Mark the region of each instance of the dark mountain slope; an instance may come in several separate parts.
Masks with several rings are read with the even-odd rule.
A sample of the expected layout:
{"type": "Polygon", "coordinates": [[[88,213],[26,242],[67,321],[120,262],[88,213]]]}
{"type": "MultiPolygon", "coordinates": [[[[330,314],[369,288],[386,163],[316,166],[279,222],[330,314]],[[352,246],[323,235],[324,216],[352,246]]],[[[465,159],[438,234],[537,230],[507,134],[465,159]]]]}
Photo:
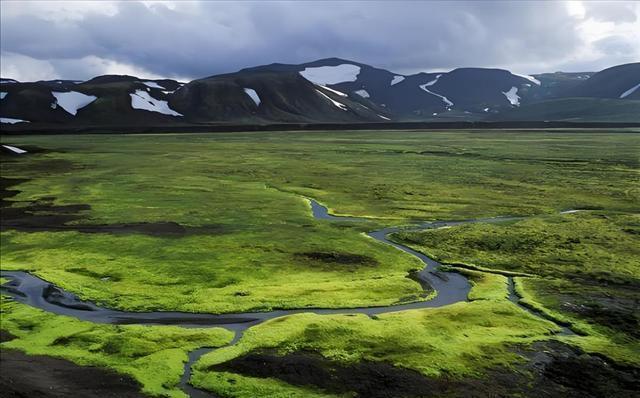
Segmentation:
{"type": "Polygon", "coordinates": [[[157,112],[134,108],[132,104],[132,94],[143,92],[153,100],[166,101],[171,92],[162,88],[179,88],[179,83],[172,80],[144,81],[132,76],[107,75],[96,77],[85,82],[78,83],[71,81],[46,81],[34,83],[9,83],[0,85],[0,91],[6,93],[1,103],[0,114],[4,117],[26,120],[32,122],[82,124],[137,124],[162,123],[175,121],[176,117],[157,112]],[[75,115],[65,110],[58,102],[53,93],[72,93],[97,97],[87,105],[80,107],[75,115]],[[159,86],[161,82],[166,86],[159,86]]]}
{"type": "MultiPolygon", "coordinates": [[[[640,63],[632,63],[612,67],[594,74],[591,77],[575,87],[563,93],[562,97],[582,97],[613,98],[620,98],[627,91],[640,84],[640,63]]],[[[636,89],[634,92],[624,97],[626,99],[640,99],[640,90],[636,89]]]]}
{"type": "Polygon", "coordinates": [[[11,118],[31,121],[35,120],[52,123],[67,123],[71,121],[71,116],[57,105],[51,89],[48,85],[40,83],[10,83],[0,85],[0,91],[6,93],[0,103],[1,107],[1,111],[0,115],[4,118],[11,118]]]}
{"type": "Polygon", "coordinates": [[[531,121],[569,121],[592,122],[640,122],[640,101],[636,100],[596,98],[583,98],[566,98],[543,101],[522,106],[499,115],[492,115],[491,121],[516,121],[520,120],[531,121]]]}
{"type": "Polygon", "coordinates": [[[637,102],[640,97],[640,71],[640,63],[622,65],[594,73],[543,73],[534,77],[514,74],[506,70],[479,68],[459,68],[449,72],[402,75],[353,61],[337,58],[329,58],[297,65],[273,64],[244,69],[238,72],[213,76],[184,84],[171,79],[147,80],[125,75],[104,75],[85,81],[57,80],[22,83],[3,78],[0,83],[0,114],[4,123],[13,123],[17,119],[33,123],[78,126],[163,126],[181,124],[209,124],[342,123],[346,124],[415,121],[454,122],[492,120],[532,120],[640,121],[637,102]]]}
{"type": "Polygon", "coordinates": [[[493,108],[498,107],[505,108],[514,105],[519,104],[518,93],[524,85],[532,85],[531,81],[519,76],[513,75],[509,71],[498,69],[470,68],[459,68],[440,76],[434,84],[425,88],[445,96],[449,101],[453,102],[452,107],[473,112],[482,112],[486,107],[493,108]],[[506,94],[515,88],[511,103],[506,94]]]}
{"type": "Polygon", "coordinates": [[[594,72],[567,73],[562,72],[556,72],[552,73],[547,73],[532,75],[542,84],[528,86],[522,89],[522,103],[529,103],[541,101],[547,99],[557,98],[561,97],[569,90],[581,84],[592,76],[594,72]]]}
{"type": "Polygon", "coordinates": [[[452,107],[461,111],[463,106],[477,112],[482,112],[487,107],[510,106],[509,102],[502,91],[508,91],[514,86],[519,88],[531,82],[524,78],[513,75],[509,72],[495,69],[469,68],[458,69],[448,73],[420,73],[412,75],[401,75],[353,61],[337,58],[330,58],[297,65],[273,64],[250,68],[242,71],[297,72],[313,82],[327,86],[345,93],[351,98],[366,98],[397,117],[410,119],[432,117],[434,113],[441,113],[452,107]],[[443,97],[454,96],[460,104],[451,106],[443,97]],[[427,85],[431,82],[437,82],[433,88],[427,85]]]}
{"type": "MultiPolygon", "coordinates": [[[[129,76],[104,75],[87,81],[76,86],[74,90],[84,94],[96,96],[96,100],[83,108],[79,110],[74,122],[79,123],[118,124],[137,124],[171,122],[175,121],[178,117],[141,109],[134,109],[132,105],[132,94],[139,92],[145,93],[154,100],[167,101],[170,95],[158,88],[150,87],[139,79],[129,76]]],[[[178,86],[178,82],[172,81],[174,88],[178,86]]]]}
{"type": "Polygon", "coordinates": [[[339,122],[378,121],[383,120],[377,113],[384,115],[383,110],[377,110],[373,104],[356,101],[308,81],[297,72],[283,71],[271,71],[252,69],[230,74],[216,76],[191,82],[179,89],[171,98],[170,105],[178,111],[188,116],[189,120],[206,122],[217,121],[248,121],[259,122],[273,120],[292,122],[313,122],[324,121],[339,122]],[[256,97],[255,101],[247,90],[254,90],[256,97]]]}

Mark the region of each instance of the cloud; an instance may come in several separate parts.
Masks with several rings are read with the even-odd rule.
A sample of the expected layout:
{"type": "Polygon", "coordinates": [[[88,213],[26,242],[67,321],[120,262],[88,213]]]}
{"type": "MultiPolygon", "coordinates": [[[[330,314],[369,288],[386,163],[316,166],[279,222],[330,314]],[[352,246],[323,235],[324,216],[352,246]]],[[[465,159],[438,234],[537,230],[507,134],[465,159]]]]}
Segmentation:
{"type": "Polygon", "coordinates": [[[634,22],[638,20],[637,9],[637,5],[632,2],[625,3],[621,2],[585,2],[585,17],[605,22],[622,23],[634,22]]]}
{"type": "Polygon", "coordinates": [[[634,49],[634,44],[628,37],[620,36],[609,36],[594,42],[595,48],[599,50],[604,54],[608,56],[625,56],[628,54],[633,53],[634,49]]]}
{"type": "Polygon", "coordinates": [[[55,79],[59,77],[57,72],[53,66],[48,61],[40,60],[24,55],[2,51],[0,54],[1,59],[0,66],[0,76],[5,77],[13,78],[20,81],[31,81],[55,79]]]}
{"type": "Polygon", "coordinates": [[[273,62],[298,63],[326,57],[342,57],[403,73],[431,70],[447,70],[462,66],[501,67],[521,72],[539,72],[575,66],[599,68],[615,48],[616,59],[631,63],[640,53],[638,41],[621,44],[637,26],[640,7],[632,2],[600,4],[596,3],[467,1],[449,2],[373,2],[361,1],[339,2],[190,2],[131,1],[127,2],[2,2],[0,36],[2,51],[2,75],[20,77],[25,63],[34,62],[34,67],[24,69],[30,74],[85,79],[99,73],[123,70],[154,76],[195,78],[273,62]]]}

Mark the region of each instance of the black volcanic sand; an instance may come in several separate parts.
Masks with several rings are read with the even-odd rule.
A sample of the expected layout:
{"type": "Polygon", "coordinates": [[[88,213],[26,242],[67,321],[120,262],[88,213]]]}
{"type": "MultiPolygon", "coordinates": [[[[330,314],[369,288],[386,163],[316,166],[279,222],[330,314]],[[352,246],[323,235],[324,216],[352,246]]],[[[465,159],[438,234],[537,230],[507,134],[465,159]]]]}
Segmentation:
{"type": "Polygon", "coordinates": [[[69,361],[45,356],[31,356],[15,350],[1,349],[0,354],[0,395],[4,398],[37,398],[41,397],[54,398],[73,397],[94,398],[137,398],[146,397],[140,391],[140,386],[134,379],[100,368],[80,366],[69,361]]]}
{"type": "Polygon", "coordinates": [[[295,253],[295,256],[307,260],[318,261],[316,262],[350,266],[375,266],[379,264],[376,259],[372,257],[364,255],[340,252],[301,252],[299,253],[295,253]]]}
{"type": "Polygon", "coordinates": [[[366,361],[347,365],[332,361],[312,352],[298,352],[280,356],[271,351],[251,353],[222,364],[212,366],[210,370],[231,372],[257,378],[276,378],[293,385],[317,388],[336,394],[354,393],[356,397],[372,398],[423,397],[509,397],[514,396],[539,397],[568,397],[585,398],[608,397],[619,398],[636,396],[640,390],[640,369],[616,365],[600,357],[586,354],[578,349],[556,341],[549,341],[536,344],[519,352],[529,361],[515,369],[495,369],[478,379],[469,378],[457,379],[444,377],[440,378],[428,378],[414,371],[393,366],[385,363],[366,361]]]}
{"type": "Polygon", "coordinates": [[[584,287],[584,291],[576,292],[568,292],[556,287],[548,285],[543,293],[554,295],[561,304],[562,311],[575,314],[591,323],[595,323],[625,334],[636,340],[640,339],[640,312],[639,308],[640,302],[640,285],[637,281],[619,284],[607,282],[605,290],[597,288],[603,286],[599,282],[582,278],[572,278],[573,283],[580,284],[584,287]]]}
{"type": "MultiPolygon", "coordinates": [[[[98,398],[102,397],[111,398],[120,397],[129,398],[146,397],[139,392],[141,386],[134,380],[102,368],[80,366],[68,361],[45,356],[31,356],[16,350],[2,349],[0,353],[0,394],[3,398],[76,397],[98,398]]],[[[7,332],[0,329],[0,342],[9,341],[16,337],[7,332]]]]}

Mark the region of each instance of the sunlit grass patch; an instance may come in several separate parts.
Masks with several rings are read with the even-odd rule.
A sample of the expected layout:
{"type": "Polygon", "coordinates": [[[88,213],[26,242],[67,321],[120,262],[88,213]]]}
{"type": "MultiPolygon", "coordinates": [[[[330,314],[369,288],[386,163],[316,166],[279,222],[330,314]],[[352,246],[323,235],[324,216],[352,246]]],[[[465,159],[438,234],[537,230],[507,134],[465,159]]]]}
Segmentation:
{"type": "Polygon", "coordinates": [[[227,344],[233,337],[232,332],[219,328],[184,328],[173,326],[138,326],[134,325],[118,326],[91,323],[64,316],[54,315],[2,297],[2,329],[14,335],[15,339],[2,343],[1,347],[21,350],[31,355],[47,355],[67,359],[80,365],[105,367],[131,376],[141,383],[143,391],[153,396],[186,397],[176,386],[183,372],[183,367],[189,351],[202,347],[217,347],[227,344]]]}

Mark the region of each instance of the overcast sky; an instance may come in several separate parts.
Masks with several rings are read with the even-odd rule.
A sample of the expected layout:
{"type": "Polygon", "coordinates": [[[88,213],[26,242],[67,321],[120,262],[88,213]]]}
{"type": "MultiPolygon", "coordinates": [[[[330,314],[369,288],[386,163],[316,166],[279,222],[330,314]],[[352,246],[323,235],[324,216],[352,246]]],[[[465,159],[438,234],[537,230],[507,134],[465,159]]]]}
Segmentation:
{"type": "Polygon", "coordinates": [[[464,1],[437,2],[329,1],[268,2],[162,1],[2,1],[0,5],[0,72],[2,76],[25,81],[56,78],[83,79],[106,73],[129,74],[150,78],[163,77],[191,79],[273,62],[298,63],[329,57],[341,57],[402,73],[448,70],[461,66],[498,67],[529,74],[550,71],[594,71],[618,64],[640,61],[640,2],[545,1],[533,2],[511,1],[498,2],[464,1]]]}

